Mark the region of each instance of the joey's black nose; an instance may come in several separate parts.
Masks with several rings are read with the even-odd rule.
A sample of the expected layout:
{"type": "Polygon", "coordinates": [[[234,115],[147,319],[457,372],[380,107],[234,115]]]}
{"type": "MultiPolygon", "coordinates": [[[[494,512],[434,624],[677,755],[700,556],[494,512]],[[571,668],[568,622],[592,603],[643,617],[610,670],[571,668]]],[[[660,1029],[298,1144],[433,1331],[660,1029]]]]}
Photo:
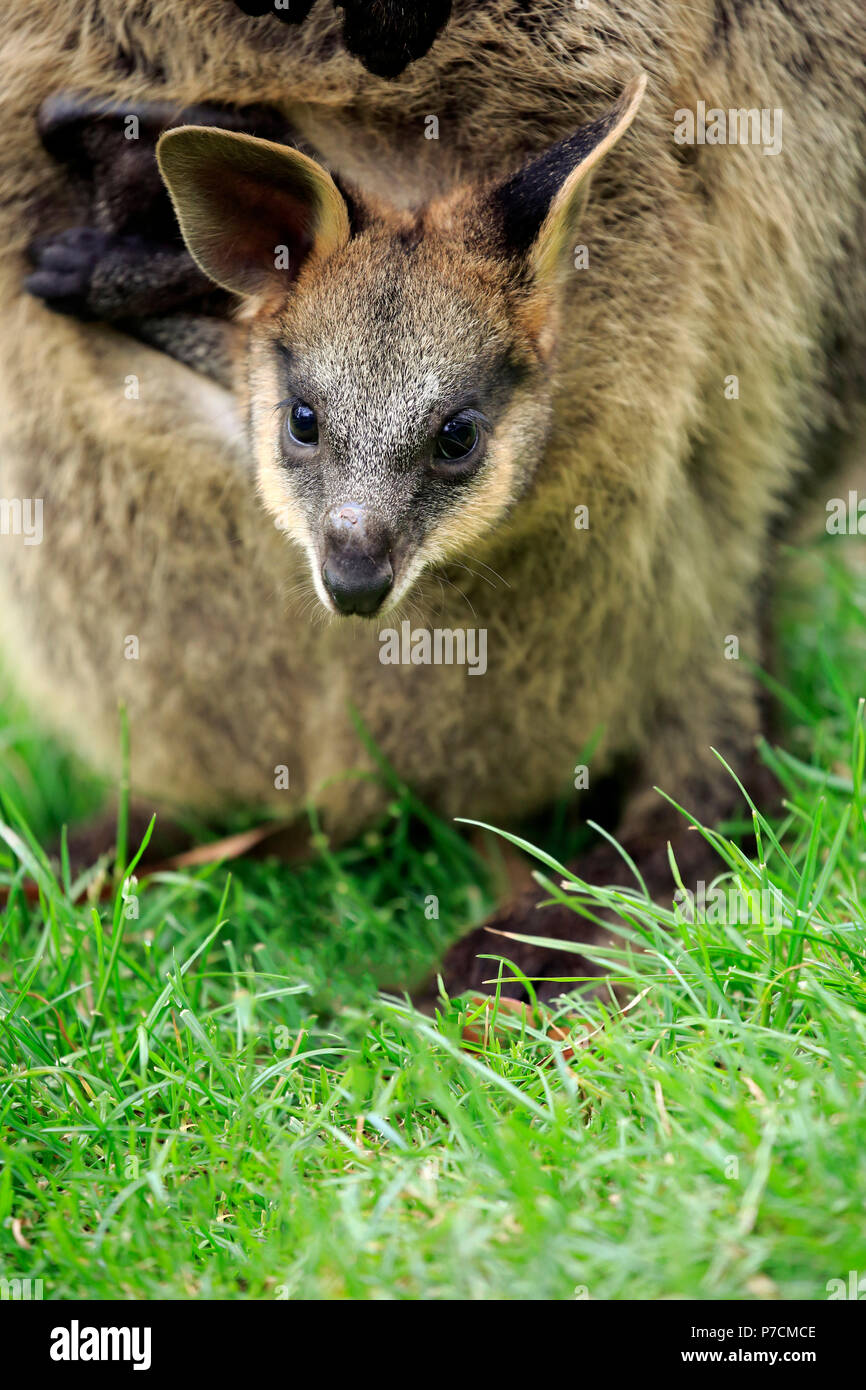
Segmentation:
{"type": "Polygon", "coordinates": [[[394,576],[390,553],[390,540],[382,523],[360,504],[348,503],[331,509],[326,518],[325,531],[325,556],[322,568],[322,581],[340,613],[371,616],[378,610],[393,584],[394,576]]]}
{"type": "Polygon", "coordinates": [[[326,564],[323,568],[324,583],[338,610],[345,615],[354,614],[371,617],[379,608],[393,584],[393,574],[389,563],[372,574],[360,574],[355,571],[348,572],[343,569],[334,570],[326,564]]]}

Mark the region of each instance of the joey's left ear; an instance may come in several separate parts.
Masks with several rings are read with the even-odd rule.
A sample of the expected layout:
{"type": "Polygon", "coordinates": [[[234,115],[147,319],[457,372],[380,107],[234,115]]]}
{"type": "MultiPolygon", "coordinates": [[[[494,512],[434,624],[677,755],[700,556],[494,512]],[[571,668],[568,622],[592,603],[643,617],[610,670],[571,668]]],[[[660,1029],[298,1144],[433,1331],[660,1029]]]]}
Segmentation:
{"type": "Polygon", "coordinates": [[[552,282],[562,270],[584,207],[592,171],[629,128],[644,94],[647,79],[643,73],[629,83],[614,106],[603,115],[562,140],[531,161],[486,196],[486,218],[492,218],[497,244],[509,255],[523,259],[536,282],[552,282]]]}
{"type": "Polygon", "coordinates": [[[219,285],[241,295],[284,291],[309,257],[324,258],[347,243],[351,235],[349,212],[345,200],[327,170],[298,150],[244,134],[209,127],[183,126],[166,131],[156,147],[159,167],[174,204],[185,243],[201,269],[219,285]]]}

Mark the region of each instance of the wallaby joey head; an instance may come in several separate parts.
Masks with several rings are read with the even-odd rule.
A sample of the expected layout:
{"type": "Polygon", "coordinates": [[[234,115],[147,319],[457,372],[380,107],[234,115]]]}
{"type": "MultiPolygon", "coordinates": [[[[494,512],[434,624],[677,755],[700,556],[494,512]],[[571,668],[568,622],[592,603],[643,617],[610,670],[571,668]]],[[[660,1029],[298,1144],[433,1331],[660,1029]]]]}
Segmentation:
{"type": "Polygon", "coordinates": [[[172,129],[159,141],[158,157],[189,251],[210,278],[246,300],[241,316],[247,322],[246,409],[261,495],[284,529],[306,551],[317,595],[328,611],[369,617],[401,602],[425,568],[477,543],[514,508],[538,469],[551,426],[559,319],[573,240],[593,169],[627,130],[641,102],[646,78],[632,80],[613,108],[494,186],[464,187],[411,213],[392,209],[340,186],[322,166],[297,150],[242,134],[195,126],[172,129]]]}

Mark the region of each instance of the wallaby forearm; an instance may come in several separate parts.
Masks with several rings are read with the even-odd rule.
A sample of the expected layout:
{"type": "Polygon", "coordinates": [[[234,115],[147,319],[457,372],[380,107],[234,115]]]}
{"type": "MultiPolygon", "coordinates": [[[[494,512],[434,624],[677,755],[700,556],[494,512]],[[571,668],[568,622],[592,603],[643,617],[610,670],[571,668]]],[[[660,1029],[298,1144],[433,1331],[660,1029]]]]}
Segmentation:
{"type": "Polygon", "coordinates": [[[235,380],[235,340],[239,330],[230,320],[201,314],[174,313],[165,315],[153,315],[125,321],[121,326],[131,335],[174,358],[198,373],[207,376],[228,389],[233,387],[235,380]]]}
{"type": "Polygon", "coordinates": [[[215,287],[195,263],[180,238],[168,196],[158,173],[155,154],[157,138],[181,118],[198,120],[211,126],[258,133],[280,142],[288,133],[284,120],[265,107],[238,111],[202,106],[183,112],[159,103],[143,103],[129,110],[89,98],[60,93],[43,104],[38,123],[42,141],[52,157],[66,165],[76,184],[84,188],[81,223],[35,237],[29,249],[33,268],[24,287],[55,311],[88,321],[108,323],[224,384],[231,383],[233,328],[229,319],[233,296],[215,287]]]}
{"type": "Polygon", "coordinates": [[[167,313],[204,299],[213,304],[214,312],[223,312],[228,297],[218,295],[183,247],[176,248],[134,236],[117,237],[93,227],[72,227],[53,237],[39,239],[30,247],[35,269],[25,282],[29,292],[43,299],[53,309],[86,319],[114,322],[155,313],[167,313]]]}

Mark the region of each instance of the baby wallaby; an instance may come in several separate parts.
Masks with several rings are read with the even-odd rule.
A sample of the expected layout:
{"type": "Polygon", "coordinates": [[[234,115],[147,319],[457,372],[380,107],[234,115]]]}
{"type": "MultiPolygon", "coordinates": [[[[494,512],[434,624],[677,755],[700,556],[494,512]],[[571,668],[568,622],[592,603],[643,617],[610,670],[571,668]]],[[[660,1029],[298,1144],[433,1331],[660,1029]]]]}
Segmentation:
{"type": "MultiPolygon", "coordinates": [[[[494,532],[527,533],[542,591],[557,594],[557,576],[542,579],[548,563],[537,514],[522,525],[521,502],[531,490],[550,489],[549,473],[563,469],[562,395],[579,388],[567,315],[568,293],[573,292],[574,249],[593,170],[628,130],[640,106],[646,79],[632,79],[611,108],[500,182],[466,185],[414,211],[397,210],[340,183],[304,152],[240,133],[197,126],[178,127],[162,135],[156,151],[187,247],[212,282],[242,297],[243,349],[238,374],[259,491],[280,528],[303,549],[319,603],[333,615],[373,618],[408,603],[421,577],[468,553],[484,553],[494,532]],[[550,450],[551,432],[559,425],[558,449],[550,450]]],[[[603,933],[568,912],[548,913],[540,925],[533,895],[507,909],[502,925],[537,934],[598,940],[603,933]]],[[[444,963],[444,980],[452,990],[483,983],[490,969],[477,955],[496,943],[483,927],[457,944],[444,963]]],[[[656,858],[653,888],[669,878],[666,843],[671,826],[642,824],[644,859],[656,858]]],[[[551,950],[511,945],[508,951],[530,975],[555,977],[563,965],[551,950]]],[[[623,882],[623,860],[603,849],[594,870],[599,882],[623,882]]],[[[606,714],[597,659],[585,676],[602,718],[606,714]]],[[[686,871],[701,837],[682,838],[678,854],[686,871]]],[[[599,581],[590,562],[570,582],[584,584],[589,595],[599,581]]],[[[580,439],[565,440],[565,462],[579,450],[580,439]]],[[[702,810],[714,804],[701,784],[702,810]]],[[[472,788],[464,781],[465,805],[472,805],[472,788]]]]}
{"type": "Polygon", "coordinates": [[[163,135],[156,150],[188,250],[213,283],[243,297],[246,331],[242,389],[261,496],[286,533],[304,549],[320,603],[333,614],[373,617],[401,604],[424,571],[478,543],[514,511],[544,463],[556,394],[563,279],[572,268],[572,250],[592,171],[629,128],[646,86],[642,76],[631,82],[611,109],[492,187],[464,187],[413,212],[398,211],[340,186],[323,167],[302,152],[252,136],[199,126],[177,127],[163,135]]]}

